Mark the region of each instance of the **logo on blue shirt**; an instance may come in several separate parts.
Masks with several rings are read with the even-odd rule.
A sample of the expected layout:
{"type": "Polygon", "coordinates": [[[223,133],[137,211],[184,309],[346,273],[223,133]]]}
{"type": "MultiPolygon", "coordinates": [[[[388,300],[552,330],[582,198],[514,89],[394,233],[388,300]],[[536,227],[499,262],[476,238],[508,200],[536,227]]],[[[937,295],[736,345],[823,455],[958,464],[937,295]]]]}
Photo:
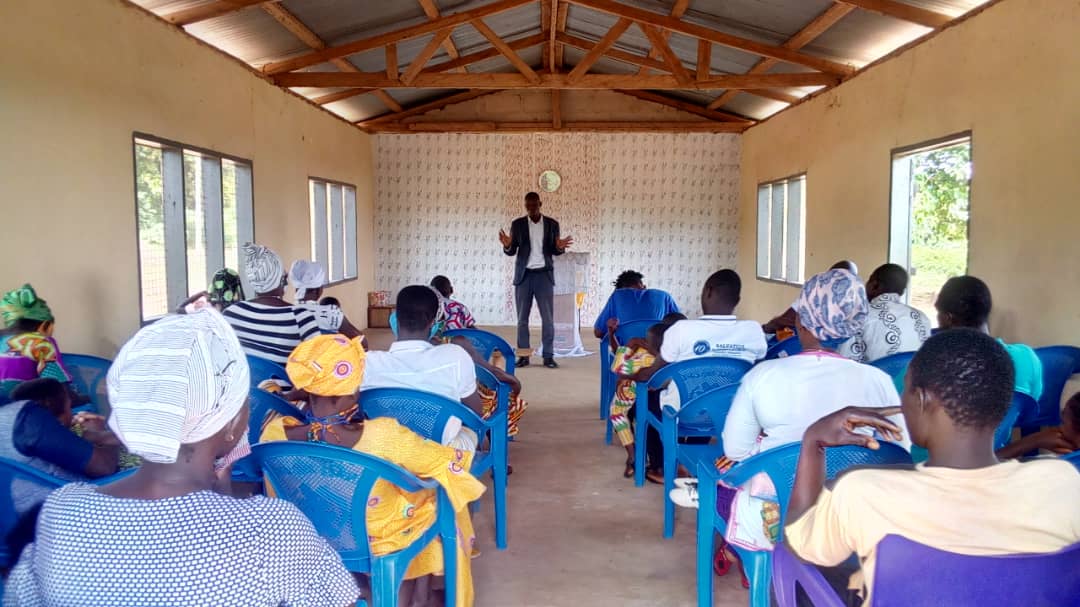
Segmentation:
{"type": "Polygon", "coordinates": [[[693,347],[693,351],[695,355],[700,356],[707,354],[711,348],[709,342],[705,340],[701,340],[694,343],[693,347]]]}

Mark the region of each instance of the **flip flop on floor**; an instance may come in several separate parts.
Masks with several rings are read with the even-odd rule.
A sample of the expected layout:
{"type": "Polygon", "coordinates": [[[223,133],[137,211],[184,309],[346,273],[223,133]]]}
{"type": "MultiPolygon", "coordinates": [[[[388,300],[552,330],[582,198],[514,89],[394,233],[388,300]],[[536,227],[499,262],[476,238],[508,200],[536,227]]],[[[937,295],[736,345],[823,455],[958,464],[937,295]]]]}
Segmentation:
{"type": "Polygon", "coordinates": [[[646,470],[645,476],[646,480],[652,483],[657,484],[664,485],[664,476],[662,470],[646,470]]]}
{"type": "Polygon", "coordinates": [[[626,461],[624,473],[624,478],[631,478],[634,476],[635,468],[635,463],[633,457],[629,457],[626,461]]]}

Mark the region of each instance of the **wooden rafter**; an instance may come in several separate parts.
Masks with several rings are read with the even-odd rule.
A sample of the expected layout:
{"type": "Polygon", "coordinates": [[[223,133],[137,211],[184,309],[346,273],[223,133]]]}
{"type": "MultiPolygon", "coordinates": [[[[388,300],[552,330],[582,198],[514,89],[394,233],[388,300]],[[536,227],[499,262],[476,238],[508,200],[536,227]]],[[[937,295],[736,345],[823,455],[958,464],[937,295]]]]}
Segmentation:
{"type": "Polygon", "coordinates": [[[320,106],[372,92],[377,89],[367,88],[354,88],[332,93],[311,99],[312,102],[320,106]]]}
{"type": "MultiPolygon", "coordinates": [[[[457,59],[431,65],[423,69],[420,73],[435,73],[444,72],[499,56],[501,52],[493,47],[462,56],[457,59]]],[[[507,46],[515,51],[545,43],[546,39],[542,33],[507,42],[507,46]]]]}
{"type": "Polygon", "coordinates": [[[711,53],[712,43],[708,41],[698,39],[696,74],[697,79],[704,80],[709,78],[711,71],[711,53]]]}
{"type": "Polygon", "coordinates": [[[693,81],[692,77],[668,43],[659,29],[653,26],[644,24],[639,24],[639,26],[646,35],[652,45],[660,54],[668,68],[668,70],[676,79],[681,85],[688,85],[693,81]]]}
{"type": "Polygon", "coordinates": [[[548,69],[551,67],[549,57],[553,55],[554,29],[551,27],[552,23],[551,15],[552,11],[552,0],[540,0],[539,4],[540,8],[540,21],[541,32],[545,37],[546,41],[541,50],[541,56],[540,69],[548,69]]]}
{"type": "Polygon", "coordinates": [[[460,103],[498,92],[498,90],[474,90],[453,94],[416,105],[398,112],[385,114],[355,123],[363,127],[394,121],[399,121],[443,108],[455,104],[460,103]]]}
{"type": "MultiPolygon", "coordinates": [[[[681,18],[685,13],[689,6],[690,0],[676,0],[670,12],[670,16],[677,18],[681,18]]],[[[656,59],[660,59],[661,57],[658,50],[652,46],[647,54],[649,58],[656,59]]],[[[663,31],[662,36],[666,43],[670,36],[670,31],[663,31]]],[[[648,69],[643,65],[638,73],[642,75],[649,73],[648,69]]]]}
{"type": "MultiPolygon", "coordinates": [[[[262,9],[277,21],[286,29],[312,49],[319,50],[326,48],[325,42],[282,4],[275,2],[262,4],[262,9]]],[[[365,91],[373,94],[387,107],[393,111],[401,111],[401,106],[385,91],[375,89],[365,91]]],[[[337,58],[332,60],[332,64],[343,72],[356,73],[361,71],[344,58],[337,58]]],[[[339,101],[362,93],[345,94],[345,92],[340,92],[320,98],[314,102],[321,105],[335,101],[339,101]],[[331,100],[319,102],[325,98],[329,98],[331,100]]]]}
{"type": "Polygon", "coordinates": [[[437,51],[442,44],[452,33],[453,26],[442,29],[435,33],[431,39],[414,59],[413,61],[402,74],[400,78],[403,83],[410,85],[431,58],[437,51]]]}
{"type": "Polygon", "coordinates": [[[325,49],[278,62],[273,62],[263,66],[262,71],[269,74],[278,74],[289,72],[353,54],[378,48],[400,41],[438,32],[446,28],[451,28],[469,21],[506,11],[536,0],[498,0],[498,1],[469,10],[392,31],[341,45],[331,46],[325,49]]]}
{"type": "MultiPolygon", "coordinates": [[[[621,51],[612,47],[603,55],[609,58],[618,60],[632,65],[646,67],[661,71],[666,71],[667,65],[661,61],[656,60],[649,57],[621,51]]],[[[587,40],[563,33],[558,33],[557,38],[561,44],[572,46],[583,50],[588,51],[594,48],[596,44],[587,40]]]]}
{"type": "Polygon", "coordinates": [[[838,0],[846,4],[887,16],[914,23],[934,29],[944,26],[953,19],[951,16],[893,0],[838,0]]]}
{"type": "Polygon", "coordinates": [[[542,0],[542,3],[546,10],[543,11],[542,18],[547,17],[542,27],[546,32],[548,40],[543,64],[551,72],[557,72],[556,60],[557,54],[556,43],[559,32],[558,23],[558,18],[559,4],[558,0],[542,0]]]}
{"type": "Polygon", "coordinates": [[[688,101],[677,99],[647,91],[615,89],[616,92],[656,104],[666,106],[713,120],[725,122],[738,122],[750,125],[754,121],[745,117],[726,112],[711,110],[688,101]]]}
{"type": "Polygon", "coordinates": [[[217,17],[252,6],[266,3],[271,0],[220,0],[170,13],[161,17],[174,25],[183,26],[189,25],[217,17]]]}
{"type": "Polygon", "coordinates": [[[816,70],[841,76],[853,75],[855,69],[851,66],[808,55],[786,48],[758,42],[678,19],[609,0],[567,0],[577,5],[629,19],[641,24],[653,25],[667,30],[755,54],[810,68],[816,70]]]}
{"type": "Polygon", "coordinates": [[[557,89],[550,90],[552,114],[552,126],[556,131],[562,127],[561,98],[561,90],[557,89]]]}
{"type": "Polygon", "coordinates": [[[397,47],[396,43],[391,43],[384,47],[385,66],[387,77],[391,79],[398,79],[400,74],[399,69],[397,47]]]}
{"type": "Polygon", "coordinates": [[[568,75],[568,81],[573,83],[579,81],[607,50],[611,48],[617,40],[629,27],[633,23],[628,19],[620,18],[602,38],[597,43],[580,61],[568,75]]]}
{"type": "MultiPolygon", "coordinates": [[[[807,45],[852,11],[855,7],[842,3],[835,3],[786,41],[782,46],[793,50],[797,50],[807,45]]],[[[750,93],[790,103],[794,103],[798,98],[774,91],[767,91],[749,90],[750,93]],[[776,98],[778,93],[787,98],[776,98]]],[[[766,58],[761,60],[749,70],[748,74],[763,74],[780,62],[774,59],[766,58]]],[[[710,103],[706,108],[713,109],[721,107],[727,103],[738,94],[738,90],[728,90],[710,103]]]]}
{"type": "MultiPolygon", "coordinates": [[[[725,132],[738,133],[746,129],[748,125],[730,122],[692,121],[680,122],[564,122],[558,130],[574,132],[703,132],[708,133],[725,132]]],[[[433,122],[383,123],[366,127],[368,131],[392,133],[438,132],[455,133],[484,132],[543,132],[556,130],[550,122],[502,122],[484,121],[462,122],[433,122]]]]}
{"type": "MultiPolygon", "coordinates": [[[[556,33],[565,33],[569,6],[566,0],[558,0],[558,6],[555,17],[556,21],[556,33]]],[[[550,70],[554,73],[562,70],[564,66],[564,48],[561,44],[556,46],[555,69],[550,70]]]]}
{"type": "MultiPolygon", "coordinates": [[[[432,20],[440,18],[441,14],[435,0],[418,0],[427,17],[432,20]]],[[[459,58],[460,54],[452,38],[449,38],[442,43],[443,48],[451,59],[455,59],[459,58]]],[[[463,67],[461,71],[466,71],[463,67]]]]}
{"type": "Polygon", "coordinates": [[[715,75],[704,81],[694,81],[687,87],[669,75],[638,76],[634,75],[587,74],[573,82],[567,74],[540,73],[540,83],[533,83],[518,73],[472,73],[466,74],[420,73],[410,82],[391,80],[381,73],[294,72],[276,75],[273,80],[280,86],[295,87],[427,88],[490,89],[541,89],[548,88],[571,89],[649,89],[660,90],[683,89],[706,90],[733,89],[751,89],[811,86],[832,86],[841,81],[839,77],[824,73],[737,74],[715,75]]]}
{"type": "Polygon", "coordinates": [[[470,22],[473,27],[491,43],[493,47],[499,51],[518,71],[530,81],[538,83],[540,79],[537,73],[499,36],[481,19],[477,19],[470,22]]]}

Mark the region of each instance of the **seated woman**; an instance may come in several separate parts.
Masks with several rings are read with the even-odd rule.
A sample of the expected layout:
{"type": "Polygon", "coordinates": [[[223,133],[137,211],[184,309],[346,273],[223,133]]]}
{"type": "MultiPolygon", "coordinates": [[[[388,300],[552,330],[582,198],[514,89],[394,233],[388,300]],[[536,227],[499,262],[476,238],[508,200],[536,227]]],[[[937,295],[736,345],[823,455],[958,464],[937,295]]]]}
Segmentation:
{"type": "Polygon", "coordinates": [[[613,319],[622,322],[628,322],[642,320],[654,320],[658,322],[667,315],[679,313],[679,308],[670,294],[662,290],[646,288],[643,274],[633,270],[628,270],[621,273],[613,284],[615,289],[608,299],[594,324],[594,335],[598,338],[603,338],[610,326],[609,322],[613,319]]]}
{"type": "Polygon", "coordinates": [[[471,312],[466,305],[451,297],[454,292],[452,284],[447,277],[440,275],[433,278],[430,285],[438,294],[446,316],[445,329],[450,330],[476,328],[476,322],[471,312]]]}
{"type": "Polygon", "coordinates": [[[280,257],[267,247],[247,242],[243,247],[245,258],[244,272],[256,295],[254,299],[235,303],[224,310],[223,315],[235,331],[244,350],[248,354],[284,365],[293,349],[301,342],[319,334],[318,323],[314,314],[306,308],[291,305],[283,299],[287,278],[280,257]]]}
{"type": "MultiPolygon", "coordinates": [[[[850,360],[834,352],[840,344],[858,333],[867,314],[868,304],[864,288],[858,277],[846,270],[830,270],[807,280],[796,303],[796,331],[802,347],[801,354],[759,363],[743,377],[725,422],[722,435],[725,457],[717,466],[724,468],[764,451],[800,440],[807,427],[824,415],[853,403],[863,403],[872,406],[891,406],[899,404],[899,397],[888,375],[874,367],[850,360]]],[[[726,541],[750,550],[771,550],[779,517],[776,502],[767,498],[776,491],[764,475],[759,475],[747,490],[719,486],[716,508],[720,516],[729,523],[726,541]]],[[[689,483],[670,492],[673,501],[681,505],[696,506],[696,487],[689,483]]],[[[718,552],[719,568],[725,572],[729,564],[722,549],[718,552]]],[[[901,428],[904,422],[898,416],[895,421],[901,428]]]]}
{"type": "MultiPolygon", "coordinates": [[[[475,538],[467,505],[484,493],[485,486],[469,473],[473,453],[444,446],[422,438],[391,418],[365,419],[362,409],[362,398],[357,402],[365,367],[365,352],[357,339],[350,340],[340,335],[324,335],[302,343],[291,355],[286,368],[293,385],[307,393],[314,421],[306,426],[291,418],[275,417],[265,425],[261,441],[297,440],[323,442],[349,448],[381,458],[403,467],[423,478],[435,479],[445,488],[456,512],[459,539],[458,552],[457,604],[467,607],[473,604],[470,558],[475,538]]],[[[408,494],[383,480],[373,487],[366,516],[371,550],[377,555],[401,550],[434,523],[437,497],[432,489],[408,494]]],[[[416,556],[405,574],[406,581],[443,573],[442,542],[435,541],[416,556]]],[[[416,584],[403,584],[400,605],[411,605],[416,584]]]]}
{"type": "Polygon", "coordinates": [[[226,308],[245,299],[242,283],[239,275],[236,271],[229,268],[223,268],[214,274],[209,285],[207,296],[209,301],[218,311],[222,311],[226,308]]]}
{"type": "Polygon", "coordinates": [[[309,310],[315,315],[319,330],[325,334],[342,334],[351,339],[362,336],[361,331],[354,326],[346,317],[339,304],[335,305],[325,305],[320,301],[326,281],[326,273],[322,265],[316,262],[304,260],[297,260],[292,264],[289,274],[294,285],[296,305],[309,310]]]}
{"type": "Polygon", "coordinates": [[[861,590],[864,605],[871,604],[877,544],[890,533],[942,550],[970,555],[1052,553],[1080,541],[1080,475],[1069,463],[1054,459],[999,462],[993,451],[994,433],[1009,407],[1014,387],[1013,366],[1005,348],[977,330],[958,329],[931,336],[916,354],[907,373],[901,408],[912,442],[929,450],[929,460],[912,468],[863,468],[845,473],[829,488],[825,488],[825,449],[839,445],[877,446],[877,439],[861,432],[869,427],[882,436],[894,437],[905,430],[887,417],[898,409],[845,408],[820,419],[806,430],[784,530],[785,540],[792,551],[813,564],[834,568],[856,553],[862,566],[846,587],[861,590]]]}
{"type": "MultiPolygon", "coordinates": [[[[778,316],[763,324],[762,328],[765,334],[775,334],[779,341],[794,334],[797,317],[796,305],[794,304],[778,316]]],[[[858,274],[858,268],[854,261],[848,260],[840,260],[830,267],[830,270],[846,270],[857,276],[858,274]]]]}
{"type": "MultiPolygon", "coordinates": [[[[66,385],[70,385],[71,377],[64,365],[60,350],[52,335],[55,324],[53,315],[45,300],[39,298],[31,285],[27,284],[5,294],[0,301],[0,313],[3,319],[4,329],[0,344],[0,398],[8,400],[11,390],[20,382],[41,377],[54,379],[66,385]]],[[[80,398],[78,404],[86,401],[80,398]]]]}
{"type": "Polygon", "coordinates": [[[999,460],[1018,458],[1031,451],[1039,450],[1060,455],[1071,453],[1080,449],[1080,391],[1067,400],[1061,414],[1062,422],[1061,426],[1048,428],[1021,438],[997,450],[996,455],[999,460]]]}
{"type": "Polygon", "coordinates": [[[360,592],[338,555],[317,532],[311,522],[290,503],[261,496],[239,499],[228,496],[231,463],[249,451],[247,440],[249,373],[245,355],[233,331],[215,310],[204,309],[189,315],[168,316],[140,330],[121,350],[107,375],[111,412],[109,424],[125,447],[145,460],[136,473],[102,487],[74,482],[54,491],[45,502],[38,520],[37,541],[26,547],[6,583],[5,605],[105,606],[110,605],[172,606],[243,605],[268,607],[282,605],[341,607],[354,604],[360,592]]]}

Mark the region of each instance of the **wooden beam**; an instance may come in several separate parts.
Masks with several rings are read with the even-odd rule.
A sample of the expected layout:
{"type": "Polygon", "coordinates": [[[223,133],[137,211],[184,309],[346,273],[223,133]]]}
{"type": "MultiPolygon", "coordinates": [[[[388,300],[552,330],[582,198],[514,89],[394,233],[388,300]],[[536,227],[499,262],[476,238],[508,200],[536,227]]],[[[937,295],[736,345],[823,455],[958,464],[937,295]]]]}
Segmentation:
{"type": "Polygon", "coordinates": [[[552,71],[551,59],[554,54],[554,32],[552,14],[552,8],[553,0],[540,0],[540,20],[541,32],[545,37],[545,43],[542,48],[540,68],[552,71]]]}
{"type": "Polygon", "coordinates": [[[421,73],[409,83],[388,79],[381,73],[300,72],[275,75],[275,84],[287,87],[355,87],[378,88],[448,88],[471,89],[546,89],[550,88],[569,89],[692,89],[696,90],[747,89],[812,86],[830,86],[839,83],[840,77],[819,73],[744,74],[714,75],[708,80],[691,82],[690,86],[683,85],[670,75],[637,76],[632,75],[587,74],[572,82],[566,74],[540,74],[540,83],[533,83],[518,73],[471,73],[467,74],[421,73]]]}
{"type": "Polygon", "coordinates": [[[664,60],[669,72],[674,76],[679,83],[685,86],[689,85],[693,78],[683,65],[680,59],[674,52],[669,45],[659,29],[649,25],[643,24],[639,24],[640,27],[650,41],[654,49],[658,51],[664,60]]]}
{"type": "MultiPolygon", "coordinates": [[[[558,8],[556,16],[556,32],[560,33],[564,33],[566,29],[566,25],[569,6],[566,0],[558,0],[558,8]]],[[[556,69],[550,70],[555,73],[562,70],[565,65],[564,58],[564,47],[561,45],[556,45],[556,69]]]]}
{"type": "MultiPolygon", "coordinates": [[[[506,132],[550,132],[556,130],[550,122],[499,122],[485,121],[463,122],[433,122],[385,123],[365,127],[372,132],[397,133],[428,133],[435,132],[456,133],[505,131],[506,132]]],[[[688,122],[677,122],[564,122],[558,131],[581,132],[686,132],[737,133],[747,129],[747,124],[702,121],[688,122]]]]}
{"type": "MultiPolygon", "coordinates": [[[[793,50],[797,50],[807,45],[852,11],[854,7],[841,3],[834,3],[789,39],[782,46],[793,50]]],[[[771,91],[766,94],[759,90],[750,90],[746,92],[789,103],[793,103],[799,99],[776,91],[771,91]],[[777,95],[784,95],[787,99],[782,97],[778,98],[777,95]]],[[[764,73],[779,63],[776,59],[766,58],[757,62],[747,73],[752,74],[764,73]]],[[[708,105],[707,109],[716,109],[728,103],[740,91],[728,90],[708,105]]]]}
{"type": "Polygon", "coordinates": [[[450,95],[407,108],[400,112],[386,114],[355,123],[363,127],[394,121],[399,121],[404,119],[440,109],[450,105],[467,101],[498,92],[498,90],[475,90],[450,95]]]}
{"type": "MultiPolygon", "coordinates": [[[[431,65],[423,69],[420,73],[439,73],[448,71],[492,58],[501,55],[500,50],[493,48],[488,48],[480,51],[461,56],[457,59],[431,65]]],[[[547,39],[542,33],[511,41],[507,43],[508,47],[515,51],[545,43],[547,39]]]]}
{"type": "Polygon", "coordinates": [[[620,18],[611,28],[581,60],[569,74],[568,79],[571,82],[576,82],[581,79],[606,51],[612,47],[617,40],[629,27],[633,23],[628,19],[620,18]]]}
{"type": "Polygon", "coordinates": [[[172,12],[161,17],[174,25],[184,26],[210,19],[249,7],[265,3],[270,0],[219,0],[215,2],[172,12]]]}
{"type": "Polygon", "coordinates": [[[311,99],[312,102],[318,105],[324,105],[375,91],[377,89],[367,88],[354,88],[325,95],[311,99]]]}
{"type": "MultiPolygon", "coordinates": [[[[670,12],[670,16],[677,18],[681,18],[685,13],[689,6],[689,0],[676,0],[670,12]]],[[[654,59],[660,59],[661,57],[658,50],[651,46],[647,53],[647,57],[654,59]]],[[[649,70],[644,66],[637,73],[643,75],[648,74],[649,70]]],[[[665,31],[661,34],[666,42],[670,36],[670,32],[665,31]]]]}
{"type": "MultiPolygon", "coordinates": [[[[634,65],[646,67],[662,71],[666,71],[667,67],[665,63],[651,58],[630,53],[611,48],[603,55],[609,58],[625,62],[634,65]]],[[[578,48],[587,51],[591,50],[596,46],[593,42],[564,33],[558,33],[557,38],[560,43],[578,48]]]]}
{"type": "Polygon", "coordinates": [[[696,75],[697,79],[702,80],[708,79],[711,73],[711,51],[712,43],[708,41],[698,39],[698,45],[696,75]]]}
{"type": "Polygon", "coordinates": [[[399,70],[397,48],[396,43],[392,43],[384,47],[385,65],[387,78],[395,80],[399,78],[399,70]]]}
{"type": "Polygon", "coordinates": [[[547,60],[544,64],[550,72],[554,73],[558,71],[556,63],[557,53],[556,41],[559,33],[558,20],[559,7],[560,5],[558,0],[542,0],[547,9],[548,15],[548,20],[545,24],[548,36],[548,43],[547,60]]]}
{"type": "Polygon", "coordinates": [[[538,83],[540,79],[537,73],[524,61],[520,57],[516,52],[481,19],[476,19],[469,23],[480,33],[524,76],[529,80],[533,82],[538,83]]]}
{"type": "Polygon", "coordinates": [[[381,102],[394,112],[399,112],[403,111],[403,107],[384,90],[375,90],[373,93],[381,102]]]}
{"type": "Polygon", "coordinates": [[[561,103],[561,90],[557,89],[550,90],[552,110],[552,126],[555,130],[559,130],[562,126],[561,103]]]}
{"type": "MultiPolygon", "coordinates": [[[[436,4],[435,0],[418,0],[428,19],[437,19],[441,17],[440,12],[436,4]]],[[[442,44],[443,48],[451,59],[455,59],[459,58],[460,54],[451,37],[446,39],[442,44]]]]}
{"type": "Polygon", "coordinates": [[[401,76],[401,81],[406,84],[411,84],[420,73],[423,68],[440,47],[443,41],[449,37],[453,29],[452,27],[446,27],[435,33],[431,39],[419,53],[401,76]]]}
{"type": "Polygon", "coordinates": [[[934,29],[939,28],[953,20],[951,16],[893,0],[838,0],[844,3],[883,15],[917,24],[934,29]]]}
{"type": "Polygon", "coordinates": [[[742,122],[748,125],[753,123],[753,120],[732,113],[709,110],[702,106],[680,99],[676,99],[655,93],[646,91],[615,89],[616,92],[643,100],[714,120],[725,122],[742,122]]]}
{"type": "Polygon", "coordinates": [[[336,46],[331,46],[325,49],[285,60],[266,64],[262,69],[263,73],[274,74],[289,72],[353,54],[378,48],[400,41],[438,32],[446,28],[451,28],[474,19],[488,16],[509,10],[536,0],[499,0],[470,10],[465,11],[352,42],[336,46]]]}
{"type": "Polygon", "coordinates": [[[656,26],[677,33],[709,41],[736,49],[841,76],[847,76],[856,72],[853,67],[797,52],[786,48],[758,42],[740,37],[664,15],[641,9],[609,0],[566,0],[581,6],[632,20],[638,23],[656,26]]]}

